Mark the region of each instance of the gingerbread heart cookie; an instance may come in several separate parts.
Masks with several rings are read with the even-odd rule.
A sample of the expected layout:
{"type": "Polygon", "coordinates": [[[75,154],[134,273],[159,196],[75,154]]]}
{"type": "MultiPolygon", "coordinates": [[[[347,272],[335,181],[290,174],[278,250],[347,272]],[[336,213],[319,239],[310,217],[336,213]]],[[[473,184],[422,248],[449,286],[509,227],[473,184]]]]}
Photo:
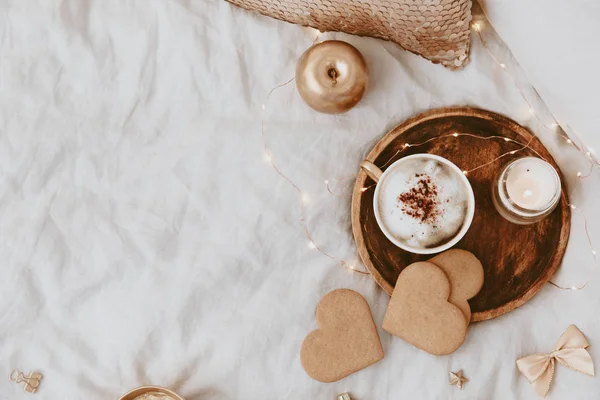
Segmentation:
{"type": "Polygon", "coordinates": [[[442,270],[434,264],[427,262],[417,262],[405,268],[399,276],[383,322],[383,329],[395,336],[402,338],[416,347],[434,355],[443,355],[452,353],[460,347],[465,339],[467,331],[467,325],[465,317],[460,308],[449,302],[451,291],[450,281],[442,270]]]}
{"type": "Polygon", "coordinates": [[[319,328],[308,335],[303,342],[300,355],[303,367],[309,376],[320,382],[334,382],[375,363],[384,357],[383,351],[378,333],[368,304],[364,298],[358,293],[348,289],[339,289],[331,292],[324,296],[317,306],[316,317],[319,328]]]}
{"type": "Polygon", "coordinates": [[[484,281],[484,271],[481,263],[476,256],[466,250],[456,249],[451,249],[440,254],[427,261],[434,264],[443,270],[449,279],[451,286],[451,292],[449,301],[459,307],[465,316],[468,324],[471,319],[471,309],[468,300],[476,296],[482,288],[484,281]]]}

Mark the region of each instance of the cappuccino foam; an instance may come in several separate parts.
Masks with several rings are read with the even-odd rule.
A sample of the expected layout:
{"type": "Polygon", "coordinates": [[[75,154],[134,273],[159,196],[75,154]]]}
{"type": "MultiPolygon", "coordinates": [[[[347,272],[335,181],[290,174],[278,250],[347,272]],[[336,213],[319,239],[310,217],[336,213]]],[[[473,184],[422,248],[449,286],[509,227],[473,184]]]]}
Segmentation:
{"type": "Polygon", "coordinates": [[[467,189],[455,170],[446,165],[435,160],[423,160],[416,159],[403,162],[393,166],[380,183],[378,202],[379,213],[383,224],[393,237],[411,247],[418,248],[429,248],[438,246],[452,239],[459,232],[467,215],[469,198],[467,189]]]}

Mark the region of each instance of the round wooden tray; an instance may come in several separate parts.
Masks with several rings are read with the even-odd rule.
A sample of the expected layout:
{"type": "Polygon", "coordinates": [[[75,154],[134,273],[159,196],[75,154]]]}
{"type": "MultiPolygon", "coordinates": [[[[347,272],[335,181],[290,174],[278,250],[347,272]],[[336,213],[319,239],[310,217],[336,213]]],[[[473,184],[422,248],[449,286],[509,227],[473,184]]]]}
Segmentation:
{"type": "Polygon", "coordinates": [[[168,389],[162,387],[154,386],[143,386],[132,390],[121,397],[119,400],[135,400],[136,398],[145,394],[162,394],[166,395],[173,400],[184,400],[184,399],[172,391],[168,389]]]}
{"type": "MultiPolygon", "coordinates": [[[[482,261],[485,273],[485,282],[479,294],[469,301],[473,312],[471,321],[481,321],[497,317],[523,304],[536,294],[552,276],[560,265],[567,245],[570,229],[570,212],[563,178],[563,195],[558,207],[545,219],[535,224],[524,226],[513,224],[502,218],[494,207],[491,196],[492,181],[501,167],[513,159],[527,155],[535,155],[531,150],[525,149],[467,174],[476,198],[475,215],[470,229],[465,236],[455,247],[471,251],[482,261]]],[[[443,108],[425,112],[410,119],[388,132],[365,158],[381,168],[404,156],[419,153],[431,153],[447,158],[464,170],[469,170],[496,158],[503,153],[521,148],[518,144],[495,139],[486,140],[463,136],[458,138],[450,137],[432,141],[422,146],[408,147],[399,154],[395,155],[406,143],[420,143],[437,136],[457,132],[486,136],[502,135],[524,143],[532,139],[530,146],[560,171],[544,145],[526,129],[512,120],[492,112],[471,108],[443,108]]],[[[396,281],[402,269],[414,262],[426,260],[432,256],[414,254],[401,250],[388,240],[377,225],[373,210],[374,182],[361,170],[357,177],[352,198],[352,227],[360,256],[375,280],[388,294],[392,293],[396,281]],[[363,187],[371,187],[363,192],[363,187]]]]}

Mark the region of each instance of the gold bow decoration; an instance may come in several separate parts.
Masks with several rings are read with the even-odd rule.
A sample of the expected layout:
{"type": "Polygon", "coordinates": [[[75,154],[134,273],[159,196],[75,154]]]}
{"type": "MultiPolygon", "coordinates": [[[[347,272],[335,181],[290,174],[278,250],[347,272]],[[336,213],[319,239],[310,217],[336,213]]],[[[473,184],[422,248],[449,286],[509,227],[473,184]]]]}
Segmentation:
{"type": "Polygon", "coordinates": [[[538,395],[545,397],[549,390],[553,379],[555,364],[555,360],[564,365],[572,369],[594,377],[594,365],[590,355],[587,350],[589,344],[582,332],[574,325],[570,325],[567,329],[560,337],[554,349],[551,353],[541,354],[534,354],[521,358],[516,361],[518,369],[529,381],[538,395]]]}

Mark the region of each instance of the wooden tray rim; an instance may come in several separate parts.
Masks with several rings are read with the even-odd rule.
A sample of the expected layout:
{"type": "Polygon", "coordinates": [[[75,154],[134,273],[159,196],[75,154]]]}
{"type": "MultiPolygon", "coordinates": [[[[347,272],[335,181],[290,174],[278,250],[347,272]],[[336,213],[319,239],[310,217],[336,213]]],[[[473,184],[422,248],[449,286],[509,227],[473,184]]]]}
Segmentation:
{"type": "MultiPolygon", "coordinates": [[[[540,276],[523,294],[499,307],[492,309],[473,313],[471,322],[483,321],[500,316],[524,304],[534,296],[550,279],[556,272],[561,265],[568,243],[570,233],[571,215],[568,205],[568,198],[566,185],[560,169],[542,142],[532,133],[524,127],[511,119],[494,112],[472,107],[444,107],[430,110],[420,113],[410,118],[391,129],[380,139],[364,159],[373,163],[377,156],[394,140],[408,130],[420,123],[435,119],[455,116],[474,117],[492,121],[500,121],[514,131],[525,136],[533,135],[535,140],[547,151],[550,156],[548,161],[556,167],[561,178],[562,190],[561,201],[559,205],[563,210],[559,243],[565,243],[553,253],[553,257],[549,262],[550,268],[546,268],[540,276]]],[[[352,230],[359,256],[378,285],[391,297],[394,287],[385,280],[373,264],[363,236],[360,221],[360,208],[362,199],[364,183],[368,177],[365,172],[359,169],[353,191],[351,205],[351,216],[352,230]]]]}

